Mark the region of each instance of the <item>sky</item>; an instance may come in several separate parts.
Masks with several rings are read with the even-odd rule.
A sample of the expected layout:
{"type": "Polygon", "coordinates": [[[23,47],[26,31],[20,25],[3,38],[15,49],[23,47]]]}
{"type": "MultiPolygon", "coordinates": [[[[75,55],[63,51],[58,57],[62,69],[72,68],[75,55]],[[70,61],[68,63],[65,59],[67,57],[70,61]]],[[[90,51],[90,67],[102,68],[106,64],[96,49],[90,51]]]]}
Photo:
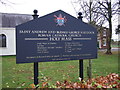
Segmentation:
{"type": "MultiPolygon", "coordinates": [[[[10,0],[8,1],[15,3],[13,4],[8,3],[9,5],[10,6],[6,5],[7,6],[3,5],[2,4],[2,9],[0,4],[0,12],[14,13],[29,14],[33,14],[33,10],[36,9],[38,10],[38,14],[41,16],[45,15],[52,12],[56,11],[60,9],[68,13],[73,15],[74,17],[76,14],[74,8],[72,7],[71,0],[10,0]]],[[[7,2],[7,0],[2,0],[5,1],[7,2]]]]}
{"type": "MultiPolygon", "coordinates": [[[[75,17],[77,17],[76,11],[78,10],[75,11],[74,7],[77,8],[74,6],[78,6],[77,5],[70,3],[77,0],[1,0],[4,1],[4,2],[8,4],[6,5],[0,4],[0,12],[5,13],[11,13],[26,14],[33,14],[33,10],[36,9],[38,10],[38,14],[39,16],[43,16],[50,13],[61,9],[62,10],[70,14],[75,17]]],[[[114,21],[113,26],[113,33],[112,37],[114,40],[118,39],[118,35],[116,35],[114,31],[118,24],[118,22],[114,21]]],[[[85,21],[87,20],[83,19],[84,22],[87,22],[85,21]]]]}

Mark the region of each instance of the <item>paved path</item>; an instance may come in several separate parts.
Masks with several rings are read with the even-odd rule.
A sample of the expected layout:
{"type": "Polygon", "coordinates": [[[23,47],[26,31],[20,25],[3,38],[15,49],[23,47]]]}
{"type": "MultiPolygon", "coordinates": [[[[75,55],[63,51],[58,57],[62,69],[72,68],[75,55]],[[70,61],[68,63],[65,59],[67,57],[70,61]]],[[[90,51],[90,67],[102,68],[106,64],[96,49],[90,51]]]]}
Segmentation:
{"type": "Polygon", "coordinates": [[[112,48],[112,51],[120,51],[120,48],[112,48]]]}
{"type": "MultiPolygon", "coordinates": [[[[115,51],[120,51],[120,48],[113,48],[110,50],[115,51]]],[[[106,51],[106,49],[100,49],[97,51],[106,51]]]]}

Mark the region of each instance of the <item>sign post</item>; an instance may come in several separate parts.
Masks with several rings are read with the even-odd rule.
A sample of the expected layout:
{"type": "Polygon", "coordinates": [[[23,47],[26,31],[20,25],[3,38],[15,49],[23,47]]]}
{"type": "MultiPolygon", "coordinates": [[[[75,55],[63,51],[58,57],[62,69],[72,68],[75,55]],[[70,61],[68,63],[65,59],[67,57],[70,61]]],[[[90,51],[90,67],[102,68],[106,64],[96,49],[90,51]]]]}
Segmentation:
{"type": "MultiPolygon", "coordinates": [[[[34,84],[35,86],[38,85],[38,72],[39,74],[38,69],[38,62],[34,62],[34,84]]],[[[39,15],[37,15],[38,11],[36,10],[32,11],[34,12],[34,15],[32,15],[33,17],[33,19],[37,19],[39,15]]]]}
{"type": "Polygon", "coordinates": [[[34,84],[35,86],[38,85],[38,62],[35,62],[34,65],[34,84]]]}
{"type": "Polygon", "coordinates": [[[81,82],[82,81],[84,77],[83,66],[83,59],[82,59],[80,60],[79,61],[79,78],[81,78],[81,82]]]}
{"type": "MultiPolygon", "coordinates": [[[[81,78],[81,82],[83,80],[84,76],[84,69],[83,65],[84,67],[83,63],[83,59],[80,59],[79,62],[79,78],[81,78]]],[[[83,19],[82,14],[80,11],[78,14],[79,15],[78,18],[79,19],[82,21],[82,17],[83,19]]]]}

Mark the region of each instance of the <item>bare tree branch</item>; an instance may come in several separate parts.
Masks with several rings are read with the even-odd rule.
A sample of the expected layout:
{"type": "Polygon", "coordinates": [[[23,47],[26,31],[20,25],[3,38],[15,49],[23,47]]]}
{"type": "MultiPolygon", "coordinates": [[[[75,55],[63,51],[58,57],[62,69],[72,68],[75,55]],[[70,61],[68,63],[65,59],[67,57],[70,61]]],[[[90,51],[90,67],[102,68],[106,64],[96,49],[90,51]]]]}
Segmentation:
{"type": "Polygon", "coordinates": [[[93,25],[93,22],[98,25],[101,26],[105,23],[107,22],[109,27],[107,39],[108,49],[107,47],[107,52],[105,53],[110,54],[111,54],[111,48],[110,43],[111,45],[112,30],[112,17],[115,15],[120,15],[120,9],[119,4],[120,6],[120,1],[115,2],[111,2],[111,0],[99,0],[92,2],[88,1],[90,2],[79,0],[78,0],[79,4],[84,15],[84,18],[86,18],[90,24],[90,21],[93,25]]]}
{"type": "Polygon", "coordinates": [[[0,2],[1,4],[10,6],[11,5],[16,3],[11,2],[8,0],[0,0],[0,2]]]}

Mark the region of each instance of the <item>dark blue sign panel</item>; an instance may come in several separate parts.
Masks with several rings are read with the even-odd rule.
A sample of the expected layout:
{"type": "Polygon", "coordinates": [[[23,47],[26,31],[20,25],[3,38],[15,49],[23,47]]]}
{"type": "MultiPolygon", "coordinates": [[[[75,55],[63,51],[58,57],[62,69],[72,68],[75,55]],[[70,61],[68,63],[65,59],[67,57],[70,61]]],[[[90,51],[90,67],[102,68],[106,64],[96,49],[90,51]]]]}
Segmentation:
{"type": "Polygon", "coordinates": [[[61,10],[60,10],[58,11],[57,11],[39,18],[28,22],[17,26],[16,29],[16,36],[17,48],[16,52],[17,56],[17,63],[26,63],[39,62],[58,61],[72,60],[87,59],[92,59],[97,58],[97,30],[93,27],[72,16],[68,14],[61,10]]]}

